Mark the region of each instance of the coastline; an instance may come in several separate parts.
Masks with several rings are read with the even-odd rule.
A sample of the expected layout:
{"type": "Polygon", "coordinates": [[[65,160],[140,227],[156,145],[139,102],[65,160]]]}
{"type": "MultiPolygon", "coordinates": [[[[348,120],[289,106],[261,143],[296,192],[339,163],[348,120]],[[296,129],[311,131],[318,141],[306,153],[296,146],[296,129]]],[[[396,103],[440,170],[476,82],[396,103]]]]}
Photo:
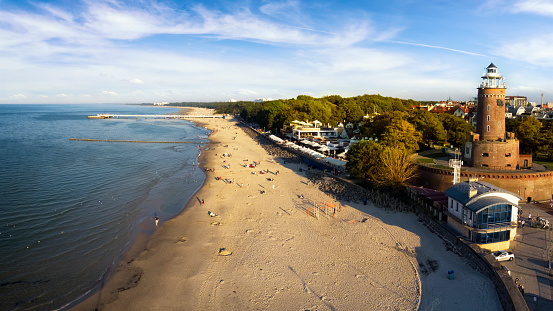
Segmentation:
{"type": "Polygon", "coordinates": [[[71,310],[172,309],[210,309],[214,310],[269,309],[383,309],[412,310],[433,308],[438,309],[476,309],[501,310],[492,283],[468,266],[454,254],[446,251],[442,241],[420,224],[412,214],[387,211],[374,205],[338,200],[341,210],[333,216],[322,216],[318,219],[308,215],[308,209],[316,202],[332,202],[333,198],[321,190],[320,184],[333,182],[331,178],[315,175],[302,164],[293,163],[281,164],[241,129],[234,120],[210,120],[196,123],[213,131],[209,146],[203,148],[200,165],[206,168],[214,168],[215,172],[207,172],[204,184],[178,215],[162,224],[135,258],[122,260],[112,278],[108,279],[101,290],[76,306],[71,310]],[[447,269],[454,269],[460,276],[454,283],[446,278],[447,269]],[[230,183],[214,179],[219,176],[236,182],[230,183]],[[243,165],[258,162],[260,167],[250,168],[243,165]],[[222,249],[232,252],[229,256],[221,256],[222,249]],[[209,217],[208,210],[216,213],[219,217],[209,217]],[[226,152],[232,157],[221,157],[226,152]],[[466,297],[473,297],[473,301],[467,301],[466,297]]]}
{"type": "MultiPolygon", "coordinates": [[[[148,245],[160,230],[165,222],[170,221],[182,214],[193,205],[194,198],[205,184],[206,180],[205,178],[203,184],[193,193],[191,198],[185,203],[183,208],[179,213],[169,220],[160,220],[158,228],[152,227],[155,218],[147,219],[138,224],[138,231],[127,250],[125,250],[119,259],[115,262],[106,275],[102,277],[98,284],[85,293],[81,297],[61,308],[61,310],[97,310],[101,309],[100,305],[117,299],[117,292],[134,287],[140,281],[141,271],[133,268],[129,265],[140,256],[144,252],[148,250],[148,245]]],[[[195,108],[187,107],[176,107],[180,110],[168,114],[186,114],[190,112],[194,113],[195,108]]],[[[205,175],[205,154],[203,151],[198,158],[198,168],[202,170],[205,175]]],[[[191,120],[195,125],[205,128],[205,120],[197,119],[191,120]]],[[[210,143],[203,146],[202,149],[209,148],[211,141],[210,143]]],[[[204,113],[203,110],[195,113],[200,114],[204,113]]]]}

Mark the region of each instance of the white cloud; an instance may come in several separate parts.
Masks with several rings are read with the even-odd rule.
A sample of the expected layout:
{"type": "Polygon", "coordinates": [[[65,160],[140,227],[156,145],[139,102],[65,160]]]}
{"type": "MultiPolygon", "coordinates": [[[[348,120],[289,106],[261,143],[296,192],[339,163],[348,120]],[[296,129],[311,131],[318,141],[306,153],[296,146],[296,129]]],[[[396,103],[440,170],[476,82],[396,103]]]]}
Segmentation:
{"type": "Polygon", "coordinates": [[[145,83],[141,80],[136,78],[134,79],[126,80],[129,82],[135,84],[143,84],[145,83]]]}
{"type": "Polygon", "coordinates": [[[553,55],[551,52],[553,49],[553,34],[546,34],[542,35],[537,35],[533,37],[515,40],[510,40],[499,47],[496,52],[497,54],[510,59],[529,63],[542,66],[553,66],[553,55]]]}
{"type": "Polygon", "coordinates": [[[530,13],[547,16],[553,16],[553,0],[522,0],[520,1],[515,1],[511,7],[512,12],[517,13],[530,13]]]}
{"type": "Polygon", "coordinates": [[[311,65],[314,69],[318,68],[324,72],[329,72],[334,74],[338,73],[357,72],[375,72],[389,70],[407,65],[413,61],[408,56],[397,53],[365,48],[350,48],[346,49],[324,49],[304,52],[304,58],[312,61],[311,65]]]}
{"type": "Polygon", "coordinates": [[[26,99],[27,97],[26,95],[22,94],[15,94],[10,96],[7,98],[17,100],[22,99],[26,99]]]}
{"type": "Polygon", "coordinates": [[[234,94],[241,95],[258,95],[259,93],[255,91],[251,90],[244,89],[240,89],[233,92],[234,94]]]}
{"type": "Polygon", "coordinates": [[[108,95],[112,96],[119,95],[115,92],[111,91],[101,91],[100,93],[103,95],[108,95]]]}

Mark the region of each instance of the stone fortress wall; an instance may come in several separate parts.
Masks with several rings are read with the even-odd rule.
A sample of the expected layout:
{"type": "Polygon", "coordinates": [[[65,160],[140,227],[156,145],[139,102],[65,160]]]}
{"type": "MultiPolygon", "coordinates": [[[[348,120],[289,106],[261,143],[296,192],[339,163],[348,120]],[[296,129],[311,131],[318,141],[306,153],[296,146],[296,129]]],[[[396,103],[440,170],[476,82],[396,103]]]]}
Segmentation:
{"type": "MultiPolygon", "coordinates": [[[[509,171],[502,172],[470,171],[465,171],[460,173],[460,177],[461,181],[467,181],[471,178],[476,177],[480,180],[484,181],[514,193],[522,197],[525,202],[551,200],[553,193],[553,171],[539,172],[525,172],[520,170],[515,172],[509,171]]],[[[453,185],[453,170],[444,169],[419,165],[418,176],[413,185],[444,191],[453,185]]]]}

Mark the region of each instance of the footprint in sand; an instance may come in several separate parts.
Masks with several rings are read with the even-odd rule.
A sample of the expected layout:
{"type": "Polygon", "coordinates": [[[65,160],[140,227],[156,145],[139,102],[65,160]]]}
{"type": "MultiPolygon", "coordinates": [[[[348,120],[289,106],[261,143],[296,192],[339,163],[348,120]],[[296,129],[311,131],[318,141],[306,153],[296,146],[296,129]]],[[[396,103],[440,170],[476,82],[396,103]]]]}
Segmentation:
{"type": "Polygon", "coordinates": [[[175,242],[176,243],[183,243],[187,241],[187,239],[185,237],[181,236],[182,237],[178,237],[175,242]]]}

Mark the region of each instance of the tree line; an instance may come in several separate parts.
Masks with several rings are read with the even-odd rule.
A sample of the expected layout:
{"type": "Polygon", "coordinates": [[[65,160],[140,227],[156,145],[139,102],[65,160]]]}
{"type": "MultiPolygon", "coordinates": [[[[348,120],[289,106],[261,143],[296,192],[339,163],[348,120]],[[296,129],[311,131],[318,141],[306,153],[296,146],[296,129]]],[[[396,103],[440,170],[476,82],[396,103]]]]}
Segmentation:
{"type": "Polygon", "coordinates": [[[506,130],[515,133],[515,137],[519,139],[520,142],[519,147],[520,153],[525,154],[529,154],[553,160],[553,122],[546,120],[541,121],[531,116],[528,116],[522,119],[509,119],[506,123],[506,130]]]}
{"type": "Polygon", "coordinates": [[[351,146],[347,154],[347,169],[352,176],[365,179],[375,186],[385,186],[398,187],[414,176],[416,166],[411,160],[412,155],[418,151],[427,149],[435,145],[461,147],[468,132],[475,131],[473,127],[462,119],[446,114],[437,114],[422,110],[412,110],[413,106],[435,104],[435,102],[419,101],[366,94],[359,96],[344,98],[338,95],[334,95],[317,98],[301,94],[295,98],[260,102],[234,102],[205,104],[200,107],[215,108],[218,113],[238,114],[246,121],[258,124],[262,128],[276,133],[294,120],[309,121],[319,120],[322,124],[333,126],[350,122],[359,126],[360,138],[367,139],[351,146]]]}

